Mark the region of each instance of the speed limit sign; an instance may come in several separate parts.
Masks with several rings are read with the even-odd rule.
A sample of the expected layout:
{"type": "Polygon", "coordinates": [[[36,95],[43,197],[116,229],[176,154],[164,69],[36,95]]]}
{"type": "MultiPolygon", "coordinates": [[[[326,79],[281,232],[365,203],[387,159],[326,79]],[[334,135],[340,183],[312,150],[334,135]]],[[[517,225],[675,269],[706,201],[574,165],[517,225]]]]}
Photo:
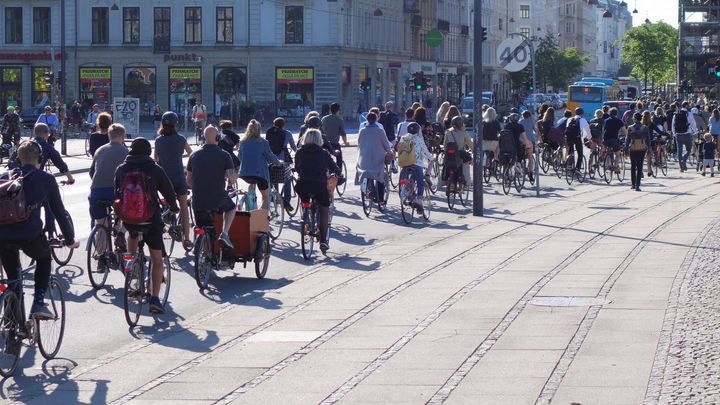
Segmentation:
{"type": "Polygon", "coordinates": [[[526,41],[520,37],[512,37],[504,40],[497,48],[497,61],[500,66],[509,72],[518,72],[524,69],[530,61],[530,52],[529,47],[526,41]]]}

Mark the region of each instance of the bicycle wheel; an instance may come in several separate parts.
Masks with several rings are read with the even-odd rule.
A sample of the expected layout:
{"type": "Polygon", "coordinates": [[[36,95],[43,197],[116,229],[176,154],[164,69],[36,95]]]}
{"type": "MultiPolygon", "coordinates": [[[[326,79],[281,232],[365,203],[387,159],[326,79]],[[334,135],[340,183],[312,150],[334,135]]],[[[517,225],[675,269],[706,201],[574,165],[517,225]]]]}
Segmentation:
{"type": "Polygon", "coordinates": [[[133,262],[130,272],[126,273],[124,295],[123,297],[124,311],[126,321],[131,328],[137,325],[141,312],[145,295],[145,290],[143,272],[141,261],[136,257],[133,262]]]}
{"type": "Polygon", "coordinates": [[[509,194],[513,179],[513,175],[511,171],[512,165],[508,164],[504,165],[503,166],[502,185],[503,191],[505,195],[509,194]]]}
{"type": "Polygon", "coordinates": [[[106,226],[98,224],[96,224],[88,237],[87,258],[87,270],[91,285],[94,289],[98,290],[104,287],[110,270],[109,263],[112,253],[112,244],[110,235],[106,226]]]}
{"type": "Polygon", "coordinates": [[[595,179],[596,173],[599,173],[599,166],[595,163],[598,159],[598,155],[594,152],[592,152],[589,159],[588,160],[587,171],[587,175],[591,180],[595,179]]]}
{"type": "Polygon", "coordinates": [[[174,250],[175,241],[171,234],[170,229],[172,225],[170,224],[164,224],[163,229],[163,242],[165,253],[169,256],[171,256],[174,250]]]}
{"type": "Polygon", "coordinates": [[[22,319],[20,312],[20,304],[16,293],[10,289],[6,289],[0,297],[0,375],[6,378],[11,377],[17,366],[22,345],[22,340],[20,330],[22,319]]]}
{"type": "Polygon", "coordinates": [[[35,320],[38,333],[37,340],[39,350],[43,357],[48,360],[54,358],[57,354],[61,346],[63,340],[65,327],[65,302],[63,290],[56,278],[51,277],[49,285],[45,297],[48,302],[48,309],[54,314],[53,318],[45,320],[35,320]]]}
{"type": "Polygon", "coordinates": [[[449,211],[454,208],[456,197],[456,190],[457,186],[455,177],[456,176],[452,175],[447,178],[446,197],[449,211]]]}
{"type": "Polygon", "coordinates": [[[372,209],[373,200],[372,202],[373,198],[369,193],[369,192],[373,186],[373,182],[370,180],[364,180],[366,186],[361,186],[361,199],[363,211],[367,218],[370,214],[372,209]]]}
{"type": "Polygon", "coordinates": [[[513,180],[516,191],[519,193],[521,192],[524,186],[526,177],[525,171],[526,163],[523,159],[522,161],[516,163],[514,170],[514,178],[513,180]]]}
{"type": "Polygon", "coordinates": [[[605,156],[603,163],[603,176],[606,183],[609,184],[611,183],[614,171],[613,164],[613,156],[611,151],[607,156],[605,156]]]}
{"type": "Polygon", "coordinates": [[[458,195],[461,203],[463,207],[467,207],[467,206],[469,202],[469,197],[470,189],[467,183],[468,182],[462,182],[458,191],[458,195]]]}
{"type": "Polygon", "coordinates": [[[393,190],[396,190],[398,186],[399,181],[398,177],[398,173],[393,172],[393,165],[386,165],[386,170],[389,174],[389,178],[388,176],[389,183],[393,190]]]}
{"type": "MultiPolygon", "coordinates": [[[[292,176],[289,186],[291,191],[290,194],[291,194],[290,203],[291,209],[286,211],[291,219],[297,214],[300,206],[300,199],[295,189],[296,180],[292,176]]],[[[284,187],[283,190],[284,192],[284,187]]]]}
{"type": "MultiPolygon", "coordinates": [[[[160,287],[158,295],[163,306],[167,305],[171,283],[171,277],[172,269],[170,263],[169,256],[164,255],[162,260],[163,262],[163,280],[160,287]]],[[[150,272],[152,268],[152,261],[149,257],[148,262],[148,268],[150,272]]],[[[148,286],[148,292],[152,294],[151,286],[148,286]]],[[[152,277],[150,277],[151,283],[152,285],[152,277]]]]}
{"type": "Polygon", "coordinates": [[[301,226],[301,247],[303,258],[306,260],[310,260],[312,258],[315,236],[315,230],[314,215],[311,214],[311,208],[309,207],[303,209],[302,215],[303,219],[301,226]]]}
{"type": "Polygon", "coordinates": [[[269,214],[270,218],[269,235],[274,240],[278,238],[281,234],[284,226],[284,219],[285,211],[283,205],[283,200],[277,190],[276,185],[272,184],[270,187],[269,194],[270,201],[269,206],[269,214]]]}
{"type": "Polygon", "coordinates": [[[491,165],[493,161],[487,152],[482,155],[484,160],[483,165],[483,179],[486,184],[489,184],[491,176],[492,176],[492,169],[491,165]]]}
{"type": "Polygon", "coordinates": [[[346,162],[343,160],[341,169],[342,171],[342,175],[345,180],[342,184],[340,184],[336,185],[336,190],[338,194],[338,196],[343,196],[346,190],[348,178],[346,162]]]}
{"type": "Polygon", "coordinates": [[[576,175],[575,164],[574,158],[572,156],[567,159],[567,160],[564,166],[565,176],[566,181],[568,185],[572,185],[576,175]]]}
{"type": "Polygon", "coordinates": [[[401,179],[399,182],[399,186],[398,190],[400,201],[401,213],[403,220],[406,224],[411,224],[413,219],[414,211],[413,207],[411,206],[412,202],[412,196],[410,183],[411,179],[401,179]]]}
{"type": "MultiPolygon", "coordinates": [[[[62,244],[52,246],[51,253],[54,260],[58,265],[62,266],[67,265],[71,258],[74,250],[64,245],[64,240],[63,235],[57,233],[57,239],[61,241],[62,244]]],[[[72,229],[74,229],[73,221],[69,213],[66,210],[64,214],[72,229]]]]}
{"type": "Polygon", "coordinates": [[[257,245],[254,262],[255,268],[255,274],[258,279],[263,279],[266,275],[269,263],[271,252],[270,242],[268,236],[264,234],[259,234],[257,241],[257,245]]]}
{"type": "Polygon", "coordinates": [[[586,179],[588,171],[587,162],[587,161],[584,155],[581,161],[581,166],[580,170],[577,174],[578,181],[581,183],[584,183],[586,179]]]}
{"type": "Polygon", "coordinates": [[[553,167],[557,178],[560,179],[565,175],[565,166],[561,158],[561,151],[562,150],[558,149],[555,154],[554,162],[553,167]]]}
{"type": "Polygon", "coordinates": [[[194,263],[194,274],[196,283],[201,290],[207,289],[212,273],[213,268],[212,263],[212,244],[209,235],[203,234],[196,239],[194,250],[194,254],[195,258],[194,263]]]}
{"type": "Polygon", "coordinates": [[[625,156],[623,152],[618,163],[618,168],[619,172],[617,176],[619,181],[622,182],[625,180],[626,173],[626,169],[625,156]]]}
{"type": "Polygon", "coordinates": [[[423,210],[422,215],[423,217],[426,221],[430,219],[431,212],[433,207],[430,193],[425,192],[423,197],[422,200],[422,204],[423,210]]]}
{"type": "Polygon", "coordinates": [[[428,167],[428,175],[430,178],[430,183],[426,189],[429,189],[432,194],[436,193],[438,189],[439,171],[438,165],[437,161],[431,161],[428,167]]]}
{"type": "Polygon", "coordinates": [[[667,156],[664,150],[661,150],[658,156],[658,165],[661,172],[663,176],[667,176],[668,164],[667,160],[667,156]]]}
{"type": "Polygon", "coordinates": [[[552,151],[551,150],[547,148],[543,148],[540,161],[540,168],[544,174],[547,174],[550,168],[551,153],[552,151]]]}

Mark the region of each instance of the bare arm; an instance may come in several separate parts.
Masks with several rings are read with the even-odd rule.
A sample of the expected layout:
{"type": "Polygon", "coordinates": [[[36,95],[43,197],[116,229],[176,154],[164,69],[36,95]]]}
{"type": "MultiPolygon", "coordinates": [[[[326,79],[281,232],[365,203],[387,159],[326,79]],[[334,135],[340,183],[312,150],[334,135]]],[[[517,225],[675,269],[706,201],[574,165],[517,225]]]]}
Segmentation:
{"type": "Polygon", "coordinates": [[[225,176],[229,183],[232,184],[236,183],[238,178],[237,175],[237,173],[234,168],[230,169],[227,169],[225,173],[225,176]]]}
{"type": "Polygon", "coordinates": [[[186,151],[186,156],[189,156],[193,152],[190,146],[189,147],[189,143],[185,142],[184,147],[185,153],[186,151]]]}
{"type": "Polygon", "coordinates": [[[187,171],[186,174],[186,180],[188,187],[192,188],[193,180],[192,171],[187,171]]]}

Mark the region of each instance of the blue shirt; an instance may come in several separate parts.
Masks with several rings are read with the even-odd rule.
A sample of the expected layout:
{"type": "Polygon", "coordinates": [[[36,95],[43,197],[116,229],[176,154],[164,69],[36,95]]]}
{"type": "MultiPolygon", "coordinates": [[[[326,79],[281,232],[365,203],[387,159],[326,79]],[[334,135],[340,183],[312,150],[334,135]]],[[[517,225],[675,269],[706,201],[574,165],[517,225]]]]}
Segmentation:
{"type": "Polygon", "coordinates": [[[183,181],[185,178],[184,167],[182,159],[187,141],[185,137],[178,134],[172,135],[163,135],[158,137],[155,142],[155,151],[158,157],[158,163],[165,171],[169,179],[174,182],[183,181]]]}
{"type": "Polygon", "coordinates": [[[51,132],[57,131],[57,128],[59,124],[59,121],[57,117],[54,113],[49,114],[51,115],[41,114],[37,119],[36,123],[45,123],[49,128],[51,132]]]}
{"type": "MultiPolygon", "coordinates": [[[[39,237],[43,230],[43,223],[40,217],[40,205],[47,200],[47,205],[54,215],[67,242],[74,242],[74,231],[64,214],[65,210],[56,180],[51,174],[36,169],[31,165],[23,165],[20,170],[26,176],[23,182],[23,189],[27,205],[33,208],[28,219],[20,223],[8,225],[0,225],[0,241],[29,241],[39,237]]],[[[7,172],[2,177],[7,178],[7,172]]]]}

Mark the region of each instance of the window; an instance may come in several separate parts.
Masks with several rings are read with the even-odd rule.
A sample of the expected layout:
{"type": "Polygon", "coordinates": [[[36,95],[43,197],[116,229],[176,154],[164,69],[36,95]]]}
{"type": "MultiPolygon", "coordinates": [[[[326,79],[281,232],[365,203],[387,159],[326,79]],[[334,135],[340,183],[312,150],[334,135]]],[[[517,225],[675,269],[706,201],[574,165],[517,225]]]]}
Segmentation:
{"type": "Polygon", "coordinates": [[[140,24],[139,7],[123,7],[123,43],[130,44],[138,44],[140,35],[140,24]]]}
{"type": "Polygon", "coordinates": [[[185,7],[185,43],[201,43],[202,40],[201,35],[201,19],[202,13],[200,7],[185,7]]]}
{"type": "Polygon", "coordinates": [[[607,53],[608,51],[608,45],[607,41],[603,41],[603,46],[604,50],[603,53],[607,53]]]}
{"type": "Polygon", "coordinates": [[[303,6],[286,6],[285,11],[285,44],[303,44],[303,30],[304,8],[303,6]]]}
{"type": "Polygon", "coordinates": [[[575,9],[574,4],[570,3],[569,3],[565,5],[565,14],[568,16],[574,16],[575,12],[574,13],[575,9]]]}
{"type": "Polygon", "coordinates": [[[31,71],[32,73],[32,92],[31,94],[33,106],[42,106],[50,104],[50,100],[51,92],[45,81],[45,74],[50,72],[50,67],[33,67],[31,71]]]}
{"type": "Polygon", "coordinates": [[[521,5],[520,8],[520,18],[525,19],[529,19],[530,17],[530,6],[528,5],[521,5]]]}
{"type": "Polygon", "coordinates": [[[528,27],[521,27],[519,31],[521,31],[519,32],[527,37],[531,36],[530,35],[530,28],[528,27]]]}
{"type": "Polygon", "coordinates": [[[154,10],[154,53],[170,53],[170,35],[171,31],[170,22],[170,7],[156,7],[154,10]]]}
{"type": "Polygon", "coordinates": [[[503,20],[504,19],[500,18],[498,24],[498,30],[502,31],[503,29],[503,20]]]}
{"type": "Polygon", "coordinates": [[[109,9],[106,7],[92,7],[92,44],[108,44],[108,15],[109,9]]]}
{"type": "Polygon", "coordinates": [[[222,43],[229,44],[233,43],[233,7],[218,7],[216,11],[217,20],[216,25],[216,43],[222,43]]]}
{"type": "Polygon", "coordinates": [[[125,97],[139,98],[140,102],[141,116],[147,116],[152,115],[156,102],[156,68],[151,66],[134,66],[124,68],[124,93],[125,97]]]}
{"type": "Polygon", "coordinates": [[[33,43],[40,44],[50,43],[50,33],[51,19],[50,21],[51,13],[49,7],[33,7],[33,43]]]}
{"type": "Polygon", "coordinates": [[[571,22],[566,22],[565,27],[565,32],[568,33],[573,33],[573,23],[571,22]]]}
{"type": "Polygon", "coordinates": [[[5,7],[5,43],[12,44],[21,44],[23,39],[22,34],[22,7],[5,7]]]}

